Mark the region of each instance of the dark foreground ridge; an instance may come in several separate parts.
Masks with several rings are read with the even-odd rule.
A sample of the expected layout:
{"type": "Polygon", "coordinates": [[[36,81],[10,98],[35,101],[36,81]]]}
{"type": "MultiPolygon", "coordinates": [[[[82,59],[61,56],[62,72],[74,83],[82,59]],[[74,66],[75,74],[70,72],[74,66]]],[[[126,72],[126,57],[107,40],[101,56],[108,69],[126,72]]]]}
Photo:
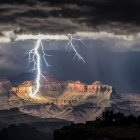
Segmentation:
{"type": "Polygon", "coordinates": [[[84,124],[81,123],[77,124],[72,124],[61,120],[41,119],[37,117],[26,115],[22,113],[19,112],[18,109],[10,109],[12,110],[7,111],[9,110],[0,111],[0,116],[5,118],[2,123],[2,119],[0,125],[4,127],[0,129],[0,140],[51,140],[53,139],[52,134],[54,130],[54,140],[139,140],[140,138],[140,116],[136,117],[132,115],[126,116],[122,113],[115,113],[112,111],[107,111],[103,112],[101,117],[96,119],[95,121],[88,121],[84,124]],[[8,113],[8,117],[11,117],[11,121],[5,121],[9,118],[6,118],[6,117],[8,113]],[[25,119],[18,120],[16,116],[18,116],[17,115],[25,119]],[[30,121],[28,120],[32,120],[32,122],[30,121]]]}
{"type": "Polygon", "coordinates": [[[29,126],[26,124],[22,124],[18,126],[14,124],[11,125],[7,128],[3,128],[0,133],[0,139],[3,140],[46,140],[48,137],[43,133],[37,130],[35,129],[37,128],[33,128],[29,126]]]}
{"type": "Polygon", "coordinates": [[[97,119],[95,120],[97,121],[89,121],[85,123],[87,124],[72,124],[71,126],[67,126],[57,130],[55,130],[54,135],[54,140],[140,140],[140,115],[139,117],[135,117],[132,115],[127,116],[127,117],[122,113],[113,113],[113,111],[107,111],[102,113],[102,117],[97,119]]]}
{"type": "Polygon", "coordinates": [[[18,108],[13,108],[9,110],[0,110],[0,140],[52,140],[53,138],[53,133],[55,129],[59,129],[63,127],[64,126],[69,125],[72,123],[61,119],[51,118],[49,118],[47,119],[34,116],[20,112],[18,108]]]}

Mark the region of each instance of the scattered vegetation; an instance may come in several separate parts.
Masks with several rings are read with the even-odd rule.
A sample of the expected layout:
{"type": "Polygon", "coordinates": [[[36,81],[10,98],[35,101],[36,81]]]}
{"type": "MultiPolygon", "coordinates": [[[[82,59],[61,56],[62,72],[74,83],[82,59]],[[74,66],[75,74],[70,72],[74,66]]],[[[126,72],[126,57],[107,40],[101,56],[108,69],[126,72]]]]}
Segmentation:
{"type": "Polygon", "coordinates": [[[54,136],[54,140],[60,140],[58,139],[65,140],[106,140],[140,140],[140,116],[136,117],[132,115],[126,116],[122,113],[115,113],[112,111],[107,111],[103,112],[101,117],[96,119],[95,121],[89,121],[85,123],[87,124],[73,124],[70,126],[63,127],[62,129],[56,130],[55,129],[54,136]]]}
{"type": "Polygon", "coordinates": [[[136,117],[131,114],[132,115],[126,116],[122,113],[118,112],[119,113],[115,113],[112,111],[106,111],[104,112],[103,112],[101,117],[96,119],[96,122],[98,122],[98,121],[102,123],[103,124],[107,125],[111,125],[120,126],[125,125],[127,126],[133,124],[137,124],[140,128],[140,116],[136,117]]]}

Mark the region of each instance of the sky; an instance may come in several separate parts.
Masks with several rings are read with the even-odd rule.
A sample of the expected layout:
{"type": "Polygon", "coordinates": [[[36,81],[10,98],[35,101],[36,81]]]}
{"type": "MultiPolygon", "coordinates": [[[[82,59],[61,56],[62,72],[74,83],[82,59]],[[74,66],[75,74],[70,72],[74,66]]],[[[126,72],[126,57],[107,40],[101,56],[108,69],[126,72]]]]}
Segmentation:
{"type": "Polygon", "coordinates": [[[50,68],[45,68],[43,61],[41,66],[42,72],[48,71],[51,74],[58,79],[63,80],[80,80],[89,84],[97,80],[99,80],[106,84],[114,86],[117,91],[122,93],[133,92],[139,93],[140,91],[140,39],[140,2],[136,0],[67,0],[0,0],[0,76],[8,78],[16,76],[28,72],[32,73],[31,69],[32,65],[28,66],[28,56],[26,52],[34,47],[36,40],[22,40],[18,39],[20,35],[26,34],[39,35],[37,34],[52,35],[62,35],[67,37],[68,33],[83,40],[86,45],[86,47],[78,42],[74,42],[76,48],[83,58],[85,59],[86,63],[84,64],[76,58],[73,61],[74,53],[67,48],[68,42],[66,39],[54,40],[43,40],[42,42],[46,50],[45,52],[51,56],[45,57],[51,66],[50,68]]]}

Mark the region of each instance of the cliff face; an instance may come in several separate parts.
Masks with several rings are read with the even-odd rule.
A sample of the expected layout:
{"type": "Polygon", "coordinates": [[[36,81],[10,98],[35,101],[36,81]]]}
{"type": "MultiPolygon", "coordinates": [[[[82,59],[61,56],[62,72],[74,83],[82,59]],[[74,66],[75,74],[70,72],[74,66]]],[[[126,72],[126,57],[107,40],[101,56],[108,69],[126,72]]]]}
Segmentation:
{"type": "MultiPolygon", "coordinates": [[[[109,99],[112,92],[113,92],[113,88],[111,86],[105,85],[102,83],[98,81],[94,82],[93,84],[89,85],[82,83],[79,81],[66,82],[52,81],[48,81],[48,79],[45,83],[45,81],[42,82],[41,80],[40,92],[44,94],[42,95],[48,95],[49,93],[49,96],[54,97],[55,95],[55,99],[59,99],[70,100],[77,100],[79,99],[75,98],[77,96],[85,98],[89,96],[99,96],[101,95],[109,99]]],[[[29,94],[30,90],[34,91],[35,89],[35,84],[31,81],[26,81],[17,87],[13,87],[11,90],[11,92],[13,92],[17,94],[18,96],[23,97],[29,97],[29,94]]]]}
{"type": "Polygon", "coordinates": [[[78,92],[90,92],[94,93],[101,89],[104,84],[103,84],[99,81],[94,82],[93,84],[89,85],[84,84],[79,81],[76,81],[72,83],[68,83],[68,87],[67,85],[68,90],[78,92]]]}
{"type": "Polygon", "coordinates": [[[107,92],[111,92],[109,91],[113,92],[113,87],[111,86],[106,85],[102,83],[99,81],[94,82],[90,85],[84,84],[79,81],[74,81],[76,82],[72,82],[68,83],[67,87],[66,88],[68,91],[73,92],[84,92],[85,94],[88,93],[88,94],[90,93],[97,96],[101,94],[107,92]]]}
{"type": "Polygon", "coordinates": [[[19,97],[23,98],[21,97],[29,97],[30,89],[33,91],[34,89],[35,91],[35,87],[32,81],[26,81],[24,82],[20,85],[17,87],[11,87],[13,88],[9,91],[12,93],[16,93],[19,97]]]}
{"type": "MultiPolygon", "coordinates": [[[[57,81],[57,80],[47,73],[44,74],[45,79],[43,78],[41,79],[40,84],[40,91],[43,92],[49,91],[60,92],[62,91],[62,86],[61,82],[57,81]]],[[[31,89],[33,92],[35,89],[35,81],[24,81],[22,84],[17,87],[12,87],[11,92],[13,92],[21,96],[21,95],[25,96],[23,95],[28,96],[31,89]]]]}
{"type": "Polygon", "coordinates": [[[100,116],[105,109],[110,109],[116,111],[122,112],[126,114],[134,114],[138,115],[140,110],[140,104],[139,100],[140,96],[139,95],[135,96],[133,94],[122,96],[117,96],[117,93],[114,93],[112,86],[106,85],[98,81],[88,85],[79,81],[70,81],[64,82],[58,81],[52,77],[46,76],[49,77],[47,81],[43,79],[41,82],[41,86],[40,91],[37,95],[38,99],[33,99],[29,97],[29,89],[32,89],[33,92],[35,88],[35,83],[32,81],[26,81],[17,87],[13,87],[10,91],[10,94],[8,94],[8,89],[3,87],[10,84],[8,80],[1,80],[0,91],[0,109],[8,109],[14,107],[19,107],[22,112],[44,118],[50,118],[54,117],[76,122],[84,122],[88,120],[93,120],[100,116]]]}
{"type": "Polygon", "coordinates": [[[97,81],[92,84],[87,86],[87,92],[97,92],[103,84],[99,81],[97,81]]]}
{"type": "Polygon", "coordinates": [[[100,96],[106,99],[110,99],[111,94],[114,92],[113,87],[108,85],[106,85],[98,81],[97,81],[90,85],[85,84],[80,82],[81,81],[78,81],[74,82],[68,82],[67,86],[66,84],[66,89],[64,93],[59,96],[59,99],[66,99],[70,100],[68,99],[75,100],[86,100],[87,98],[91,98],[95,96],[100,96]]]}
{"type": "Polygon", "coordinates": [[[68,83],[67,88],[67,90],[77,92],[85,92],[86,91],[85,87],[84,83],[83,85],[80,81],[74,81],[76,82],[68,83]]]}
{"type": "MultiPolygon", "coordinates": [[[[35,90],[35,83],[32,81],[26,81],[17,87],[13,87],[10,92],[20,98],[23,99],[26,104],[24,106],[20,108],[21,111],[34,115],[45,118],[54,117],[68,120],[76,122],[84,122],[87,120],[92,120],[99,116],[105,108],[109,106],[109,102],[110,96],[113,92],[113,88],[98,81],[95,82],[90,85],[88,85],[79,81],[70,81],[64,82],[58,81],[55,79],[47,75],[48,79],[46,78],[48,80],[42,79],[41,80],[41,84],[40,91],[37,95],[37,98],[33,99],[29,97],[29,95],[30,89],[35,90]],[[27,101],[30,104],[38,103],[37,108],[33,108],[36,106],[33,106],[27,105],[27,101]]],[[[11,95],[9,99],[14,99],[11,95]]]]}
{"type": "Polygon", "coordinates": [[[41,84],[41,88],[40,86],[41,91],[53,91],[60,92],[64,89],[62,89],[62,84],[58,82],[59,83],[55,82],[49,82],[45,84],[41,84]]]}

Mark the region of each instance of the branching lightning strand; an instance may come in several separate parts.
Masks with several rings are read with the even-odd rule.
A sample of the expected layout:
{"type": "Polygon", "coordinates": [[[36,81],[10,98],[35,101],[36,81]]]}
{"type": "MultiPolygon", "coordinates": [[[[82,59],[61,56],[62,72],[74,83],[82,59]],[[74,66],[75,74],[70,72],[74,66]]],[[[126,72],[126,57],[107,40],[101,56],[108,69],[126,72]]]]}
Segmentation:
{"type": "MultiPolygon", "coordinates": [[[[41,48],[42,56],[43,59],[46,66],[46,67],[50,67],[50,66],[46,59],[46,56],[50,56],[51,55],[47,55],[44,50],[45,50],[42,43],[42,40],[46,38],[43,35],[44,38],[43,39],[38,36],[38,38],[32,38],[34,37],[30,35],[31,39],[37,39],[37,40],[35,44],[34,48],[29,51],[28,52],[28,62],[30,66],[30,63],[33,63],[33,67],[32,71],[36,70],[37,71],[36,82],[36,87],[34,91],[33,92],[31,88],[29,88],[30,94],[29,92],[29,96],[32,98],[36,98],[36,94],[39,92],[40,86],[40,81],[41,77],[45,79],[45,77],[41,72],[41,57],[39,53],[39,49],[41,48]]],[[[87,63],[86,62],[84,59],[79,53],[74,45],[74,42],[72,41],[79,41],[82,45],[86,46],[82,40],[77,38],[75,38],[70,34],[68,34],[68,46],[70,47],[69,51],[73,50],[73,51],[75,54],[73,58],[73,60],[77,57],[79,62],[80,59],[83,63],[87,63]]],[[[24,39],[28,39],[28,36],[22,36],[24,41],[24,39]]],[[[51,39],[53,39],[53,38],[51,35],[51,39]]],[[[54,39],[55,40],[56,40],[56,36],[54,39]]],[[[46,36],[47,39],[48,37],[46,36]]]]}

